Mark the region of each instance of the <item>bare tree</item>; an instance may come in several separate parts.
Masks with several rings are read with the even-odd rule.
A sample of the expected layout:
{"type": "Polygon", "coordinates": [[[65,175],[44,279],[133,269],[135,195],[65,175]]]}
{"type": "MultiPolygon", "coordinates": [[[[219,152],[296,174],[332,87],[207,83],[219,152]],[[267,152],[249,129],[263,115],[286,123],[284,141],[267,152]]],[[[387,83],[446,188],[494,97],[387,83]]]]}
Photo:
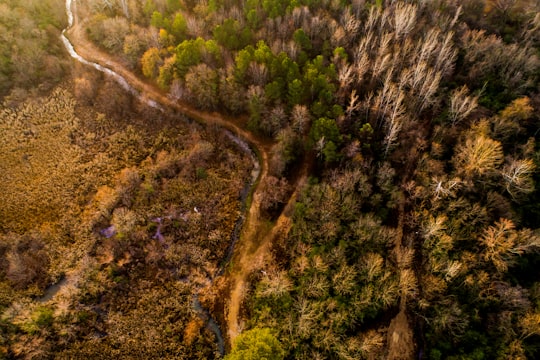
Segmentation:
{"type": "Polygon", "coordinates": [[[357,18],[351,11],[348,7],[344,9],[343,14],[341,18],[341,23],[345,32],[346,42],[350,44],[355,40],[359,33],[361,25],[360,21],[357,18]]]}
{"type": "Polygon", "coordinates": [[[435,200],[448,197],[455,197],[456,191],[460,188],[461,184],[461,179],[457,178],[453,178],[449,180],[443,179],[433,178],[433,193],[435,200]]]}
{"type": "Polygon", "coordinates": [[[422,86],[419,91],[419,95],[418,108],[420,112],[435,102],[434,96],[438,90],[441,79],[441,73],[433,69],[429,69],[426,73],[422,86]]]}
{"type": "Polygon", "coordinates": [[[453,126],[467,117],[471,113],[476,109],[478,102],[478,96],[472,97],[468,95],[469,91],[466,85],[465,85],[460,88],[453,91],[451,95],[450,101],[449,118],[453,126]]]}
{"type": "Polygon", "coordinates": [[[377,78],[383,74],[387,73],[387,71],[392,72],[391,68],[393,56],[391,46],[394,35],[393,33],[387,32],[379,38],[379,46],[377,50],[377,54],[372,68],[372,75],[375,80],[377,78]]]}
{"type": "Polygon", "coordinates": [[[517,1],[518,0],[489,0],[488,3],[499,11],[505,15],[507,14],[510,9],[516,5],[517,1]]]}
{"type": "Polygon", "coordinates": [[[211,110],[216,108],[219,102],[218,91],[218,80],[217,73],[205,64],[200,64],[191,68],[186,75],[186,88],[188,92],[188,95],[192,101],[196,104],[196,106],[202,109],[209,109],[211,110]]]}
{"type": "Polygon", "coordinates": [[[367,33],[375,32],[375,31],[378,27],[378,25],[384,23],[385,20],[387,15],[383,14],[383,13],[379,7],[373,6],[370,9],[369,14],[367,20],[364,25],[364,32],[367,33]]]}
{"type": "Polygon", "coordinates": [[[412,4],[402,3],[404,2],[398,2],[394,10],[393,15],[391,22],[395,32],[396,37],[399,39],[406,37],[413,29],[416,23],[417,11],[417,6],[412,4]]]}
{"type": "Polygon", "coordinates": [[[444,37],[442,41],[439,40],[439,44],[437,56],[435,60],[434,68],[438,71],[445,75],[450,73],[453,69],[453,65],[457,54],[457,50],[453,46],[453,32],[449,31],[444,37]]]}
{"type": "Polygon", "coordinates": [[[353,89],[350,94],[349,97],[349,101],[345,112],[348,117],[350,118],[354,112],[358,110],[360,108],[359,97],[357,94],[355,89],[353,89]]]}
{"type": "Polygon", "coordinates": [[[429,61],[432,57],[436,50],[437,46],[439,42],[438,39],[441,31],[435,28],[433,28],[428,30],[424,38],[419,41],[415,52],[416,56],[413,63],[420,63],[429,61]]]}
{"type": "Polygon", "coordinates": [[[403,104],[404,97],[404,93],[400,92],[392,105],[392,110],[390,114],[386,120],[386,135],[384,139],[385,149],[385,155],[387,155],[390,148],[396,144],[399,134],[402,128],[404,119],[405,111],[403,104]]]}
{"type": "Polygon", "coordinates": [[[521,160],[512,159],[502,170],[502,175],[505,183],[505,187],[507,191],[515,201],[524,195],[529,194],[535,190],[535,185],[532,177],[535,170],[535,166],[533,161],[529,159],[521,160]]]}
{"type": "Polygon", "coordinates": [[[265,86],[268,80],[268,70],[266,64],[258,63],[252,61],[249,66],[248,70],[248,74],[249,74],[252,80],[254,85],[265,86]]]}
{"type": "Polygon", "coordinates": [[[371,62],[369,57],[367,53],[365,53],[359,57],[355,62],[356,78],[356,84],[357,86],[361,85],[367,72],[370,70],[371,66],[371,62]]]}
{"type": "Polygon", "coordinates": [[[310,114],[308,108],[304,105],[300,105],[296,104],[293,108],[291,112],[292,123],[292,127],[294,131],[298,134],[305,134],[309,127],[311,121],[310,114]]]}
{"type": "Polygon", "coordinates": [[[339,80],[338,96],[342,99],[346,97],[355,81],[355,75],[353,66],[345,63],[346,64],[340,64],[338,72],[338,82],[339,80]]]}

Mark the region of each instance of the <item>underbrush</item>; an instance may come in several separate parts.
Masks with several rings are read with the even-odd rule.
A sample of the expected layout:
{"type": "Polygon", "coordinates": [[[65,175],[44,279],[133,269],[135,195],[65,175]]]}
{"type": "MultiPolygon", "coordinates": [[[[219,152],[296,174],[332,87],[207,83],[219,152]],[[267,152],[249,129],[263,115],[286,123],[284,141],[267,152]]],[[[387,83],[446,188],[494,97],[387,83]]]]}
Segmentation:
{"type": "Polygon", "coordinates": [[[91,357],[206,358],[215,356],[217,349],[214,336],[192,309],[192,297],[213,276],[226,252],[235,223],[241,211],[240,194],[250,174],[251,160],[219,130],[207,130],[186,120],[147,110],[106,81],[95,89],[98,100],[107,91],[108,100],[130,105],[113,113],[111,103],[99,102],[90,107],[77,100],[69,89],[57,88],[48,97],[27,101],[16,108],[5,104],[1,107],[0,182],[4,198],[0,205],[0,264],[1,304],[3,312],[2,349],[4,355],[25,358],[61,356],[70,358],[91,357]],[[57,282],[61,284],[55,289],[49,286],[57,282]]]}

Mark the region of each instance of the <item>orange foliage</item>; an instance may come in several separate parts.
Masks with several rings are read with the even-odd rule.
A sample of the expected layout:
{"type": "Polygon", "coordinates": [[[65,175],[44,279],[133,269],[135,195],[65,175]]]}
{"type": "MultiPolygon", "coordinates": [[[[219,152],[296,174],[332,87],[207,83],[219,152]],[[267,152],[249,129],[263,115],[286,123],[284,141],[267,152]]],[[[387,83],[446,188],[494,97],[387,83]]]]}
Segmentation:
{"type": "Polygon", "coordinates": [[[184,332],[184,343],[188,346],[190,346],[198,336],[203,325],[203,321],[198,317],[196,317],[190,321],[186,326],[184,332]]]}

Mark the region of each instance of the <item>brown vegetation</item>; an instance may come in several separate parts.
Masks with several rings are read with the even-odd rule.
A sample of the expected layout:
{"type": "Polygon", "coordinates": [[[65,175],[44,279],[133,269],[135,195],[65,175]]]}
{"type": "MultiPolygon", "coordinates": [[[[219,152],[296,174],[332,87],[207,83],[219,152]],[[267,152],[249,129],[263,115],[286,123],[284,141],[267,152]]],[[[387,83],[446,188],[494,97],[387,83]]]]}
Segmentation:
{"type": "MultiPolygon", "coordinates": [[[[209,274],[214,273],[225,253],[233,227],[239,214],[239,193],[248,177],[250,160],[221,133],[191,125],[187,130],[184,121],[148,112],[144,115],[123,108],[111,113],[107,103],[99,100],[97,108],[109,112],[106,116],[78,104],[67,90],[57,89],[49,97],[26,103],[16,108],[2,107],[3,127],[2,159],[3,169],[2,186],[10,196],[0,207],[3,233],[1,240],[5,260],[2,264],[3,284],[13,289],[8,298],[2,300],[6,321],[15,326],[4,340],[9,352],[23,358],[58,355],[68,357],[120,355],[124,357],[143,356],[168,358],[182,353],[189,357],[212,356],[215,350],[212,344],[213,334],[202,325],[192,329],[183,341],[183,326],[199,318],[191,310],[192,297],[197,287],[207,283],[209,274]],[[22,303],[34,304],[29,296],[40,297],[47,286],[63,277],[69,278],[60,292],[47,297],[47,305],[52,309],[46,320],[29,314],[22,303]],[[221,146],[219,152],[204,137],[221,146]],[[160,121],[160,128],[153,127],[154,121],[160,121]]],[[[111,101],[120,90],[106,83],[97,89],[97,93],[108,87],[111,101]]]]}

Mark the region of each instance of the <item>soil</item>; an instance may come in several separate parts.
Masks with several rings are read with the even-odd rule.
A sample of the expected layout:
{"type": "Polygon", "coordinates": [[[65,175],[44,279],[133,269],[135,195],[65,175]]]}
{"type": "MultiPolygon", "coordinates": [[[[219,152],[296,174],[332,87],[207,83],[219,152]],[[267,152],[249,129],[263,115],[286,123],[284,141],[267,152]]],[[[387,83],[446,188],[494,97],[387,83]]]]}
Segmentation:
{"type": "Polygon", "coordinates": [[[406,360],[413,359],[415,354],[413,334],[405,309],[401,309],[397,316],[391,321],[388,329],[387,338],[388,354],[386,358],[390,360],[406,360]]]}

